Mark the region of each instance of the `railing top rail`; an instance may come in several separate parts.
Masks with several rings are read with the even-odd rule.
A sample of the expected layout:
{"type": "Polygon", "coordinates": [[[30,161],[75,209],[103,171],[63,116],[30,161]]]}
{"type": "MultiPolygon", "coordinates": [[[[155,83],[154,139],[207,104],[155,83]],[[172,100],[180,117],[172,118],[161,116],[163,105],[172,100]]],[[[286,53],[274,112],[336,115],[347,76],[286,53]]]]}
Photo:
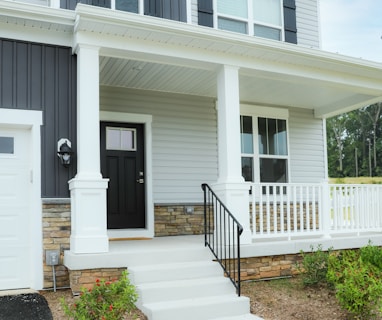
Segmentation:
{"type": "Polygon", "coordinates": [[[203,183],[201,187],[202,187],[203,191],[206,191],[206,188],[213,195],[224,209],[228,214],[231,219],[238,225],[238,230],[240,235],[242,234],[243,230],[243,228],[239,221],[235,218],[235,217],[224,204],[221,200],[211,188],[208,184],[204,183],[203,183]]]}
{"type": "Polygon", "coordinates": [[[343,184],[329,183],[329,186],[332,187],[365,187],[363,188],[371,187],[382,188],[382,184],[343,184]]]}
{"type": "Polygon", "coordinates": [[[282,187],[293,186],[320,186],[323,184],[321,183],[275,183],[271,182],[265,183],[264,182],[258,183],[250,182],[252,183],[248,183],[252,186],[278,186],[282,187]]]}

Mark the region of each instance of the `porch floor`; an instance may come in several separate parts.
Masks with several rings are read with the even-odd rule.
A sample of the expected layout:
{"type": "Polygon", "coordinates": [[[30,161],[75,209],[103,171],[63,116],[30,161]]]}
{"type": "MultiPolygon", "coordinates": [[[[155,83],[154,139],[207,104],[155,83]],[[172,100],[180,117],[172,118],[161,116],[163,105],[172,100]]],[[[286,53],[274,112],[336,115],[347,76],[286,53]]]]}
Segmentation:
{"type": "Polygon", "coordinates": [[[190,236],[156,237],[151,239],[137,240],[115,240],[109,241],[109,251],[104,253],[84,254],[75,254],[69,251],[65,251],[64,265],[71,270],[75,270],[99,268],[119,268],[128,267],[135,264],[133,260],[136,256],[137,253],[150,259],[150,253],[155,252],[163,252],[170,251],[175,248],[182,248],[186,251],[196,247],[203,248],[204,246],[204,235],[195,235],[190,236]]]}
{"type": "MultiPolygon", "coordinates": [[[[185,251],[190,252],[194,249],[204,247],[204,235],[190,235],[186,236],[156,237],[151,239],[139,240],[121,240],[109,242],[109,252],[92,254],[74,254],[69,251],[65,251],[65,257],[64,262],[65,266],[72,270],[76,270],[98,268],[112,268],[127,267],[134,265],[137,253],[144,259],[151,260],[150,253],[156,252],[160,252],[164,253],[169,252],[176,248],[181,248],[185,251]]],[[[329,237],[301,235],[288,240],[288,237],[253,239],[251,244],[243,244],[241,247],[241,258],[268,256],[288,254],[298,254],[301,250],[310,251],[312,246],[322,245],[323,249],[333,248],[335,250],[357,248],[367,245],[370,240],[373,245],[382,246],[382,229],[381,232],[365,233],[344,233],[329,237]]]]}

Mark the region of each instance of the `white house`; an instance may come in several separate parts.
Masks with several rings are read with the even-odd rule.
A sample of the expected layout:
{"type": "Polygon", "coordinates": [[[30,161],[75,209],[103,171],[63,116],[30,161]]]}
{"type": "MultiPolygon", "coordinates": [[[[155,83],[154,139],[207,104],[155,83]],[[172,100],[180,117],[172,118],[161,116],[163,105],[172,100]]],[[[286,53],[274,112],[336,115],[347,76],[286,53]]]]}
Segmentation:
{"type": "Polygon", "coordinates": [[[382,220],[377,213],[366,218],[369,224],[362,224],[342,218],[344,204],[354,218],[355,199],[359,192],[344,186],[339,191],[327,186],[327,168],[325,118],[382,100],[382,64],[321,51],[319,0],[85,0],[41,0],[5,1],[0,4],[0,289],[27,287],[39,289],[44,286],[45,249],[58,248],[65,255],[66,267],[81,269],[104,267],[100,262],[111,251],[111,240],[151,238],[162,235],[203,233],[203,228],[193,228],[201,215],[196,213],[203,202],[202,183],[208,183],[245,228],[241,238],[244,256],[296,253],[301,246],[292,241],[299,233],[319,241],[355,233],[358,239],[363,233],[380,232],[382,220]],[[44,208],[58,208],[64,204],[70,212],[70,241],[50,242],[45,234],[44,208]],[[56,152],[65,140],[73,152],[70,166],[62,166],[56,152]],[[267,240],[282,236],[290,240],[274,246],[267,240]],[[172,215],[183,217],[177,222],[161,222],[172,215]],[[250,219],[249,202],[258,209],[250,219]],[[287,203],[278,209],[270,209],[270,204],[287,203]],[[305,226],[303,220],[307,210],[312,210],[305,226]],[[305,208],[297,223],[297,208],[305,208]],[[282,212],[279,218],[271,217],[277,210],[282,212]],[[321,215],[338,210],[339,215],[321,215]],[[252,246],[260,238],[262,247],[252,246]]]}

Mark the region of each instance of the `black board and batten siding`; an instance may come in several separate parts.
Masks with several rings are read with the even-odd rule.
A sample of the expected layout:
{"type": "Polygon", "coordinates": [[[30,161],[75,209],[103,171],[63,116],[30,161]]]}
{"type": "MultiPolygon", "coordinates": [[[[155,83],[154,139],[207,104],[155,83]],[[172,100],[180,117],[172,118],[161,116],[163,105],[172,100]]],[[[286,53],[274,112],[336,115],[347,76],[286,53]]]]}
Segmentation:
{"type": "Polygon", "coordinates": [[[69,168],[65,168],[60,164],[56,153],[57,149],[57,141],[61,138],[69,138],[72,143],[72,149],[76,151],[76,56],[73,56],[71,48],[3,39],[0,38],[0,108],[32,110],[43,110],[43,125],[41,129],[41,148],[42,198],[69,198],[68,182],[75,174],[76,167],[75,158],[73,163],[69,168]]]}

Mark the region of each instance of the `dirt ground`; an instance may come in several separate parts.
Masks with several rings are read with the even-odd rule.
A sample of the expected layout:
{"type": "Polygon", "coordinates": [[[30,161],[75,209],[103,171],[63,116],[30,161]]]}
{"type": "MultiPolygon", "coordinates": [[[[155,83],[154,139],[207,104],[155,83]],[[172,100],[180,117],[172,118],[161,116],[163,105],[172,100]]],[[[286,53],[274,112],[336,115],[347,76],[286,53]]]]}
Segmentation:
{"type": "MultiPolygon", "coordinates": [[[[341,320],[350,319],[346,312],[339,307],[333,292],[324,287],[314,288],[304,288],[299,278],[291,278],[269,281],[247,282],[243,282],[242,287],[242,294],[251,298],[251,312],[267,320],[294,320],[298,319],[311,320],[341,320]]],[[[60,302],[61,297],[65,297],[68,302],[74,300],[70,290],[57,290],[57,292],[49,291],[42,291],[41,294],[45,296],[51,309],[54,320],[66,319],[63,312],[60,302]]],[[[134,314],[126,317],[126,320],[146,320],[145,316],[137,310],[134,314]]]]}
{"type": "Polygon", "coordinates": [[[289,278],[280,280],[249,282],[242,283],[242,294],[251,298],[251,312],[267,320],[294,320],[298,319],[311,320],[340,320],[351,319],[347,313],[341,309],[337,302],[334,292],[325,287],[309,288],[304,287],[300,278],[289,278]]]}

